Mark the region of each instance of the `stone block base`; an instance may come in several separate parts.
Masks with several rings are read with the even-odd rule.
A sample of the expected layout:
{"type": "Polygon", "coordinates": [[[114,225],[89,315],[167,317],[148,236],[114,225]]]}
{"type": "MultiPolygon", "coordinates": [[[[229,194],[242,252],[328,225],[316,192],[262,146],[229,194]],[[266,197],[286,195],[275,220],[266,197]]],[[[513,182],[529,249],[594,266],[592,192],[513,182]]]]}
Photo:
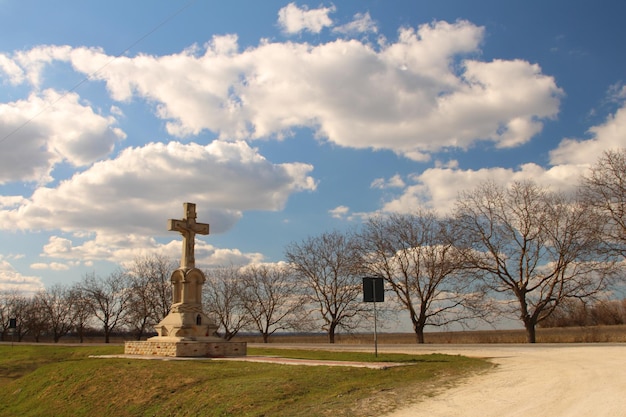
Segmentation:
{"type": "Polygon", "coordinates": [[[170,357],[223,357],[246,356],[247,352],[247,346],[246,342],[238,342],[218,341],[214,342],[192,341],[134,341],[132,342],[125,342],[125,354],[132,355],[157,356],[170,357]]]}

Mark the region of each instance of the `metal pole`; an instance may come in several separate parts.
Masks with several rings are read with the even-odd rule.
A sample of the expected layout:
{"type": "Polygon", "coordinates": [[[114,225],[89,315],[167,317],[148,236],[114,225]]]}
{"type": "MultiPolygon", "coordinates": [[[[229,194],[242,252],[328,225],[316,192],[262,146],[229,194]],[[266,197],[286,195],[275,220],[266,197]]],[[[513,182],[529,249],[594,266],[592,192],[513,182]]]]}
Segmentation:
{"type": "Polygon", "coordinates": [[[374,282],[373,289],[373,293],[374,303],[373,301],[374,307],[374,335],[375,353],[375,357],[379,356],[378,355],[378,350],[377,329],[377,310],[376,305],[377,301],[376,286],[374,282]]]}

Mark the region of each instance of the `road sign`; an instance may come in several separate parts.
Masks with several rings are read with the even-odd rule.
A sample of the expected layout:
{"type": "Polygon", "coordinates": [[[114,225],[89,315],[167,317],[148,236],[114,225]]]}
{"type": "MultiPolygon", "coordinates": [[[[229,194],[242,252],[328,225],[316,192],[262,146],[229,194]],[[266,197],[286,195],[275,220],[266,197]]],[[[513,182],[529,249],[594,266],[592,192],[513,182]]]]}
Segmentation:
{"type": "Polygon", "coordinates": [[[382,277],[363,277],[363,302],[384,302],[384,283],[382,277]]]}

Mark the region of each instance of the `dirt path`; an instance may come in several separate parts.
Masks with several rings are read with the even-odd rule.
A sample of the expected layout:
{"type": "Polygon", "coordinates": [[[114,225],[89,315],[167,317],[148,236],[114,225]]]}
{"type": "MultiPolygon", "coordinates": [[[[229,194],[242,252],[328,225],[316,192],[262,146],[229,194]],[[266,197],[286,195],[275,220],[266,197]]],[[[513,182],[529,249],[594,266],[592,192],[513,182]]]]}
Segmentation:
{"type": "Polygon", "coordinates": [[[493,371],[472,377],[457,387],[442,392],[436,396],[394,412],[386,417],[449,417],[453,416],[474,417],[555,416],[587,416],[626,417],[626,345],[621,344],[605,345],[589,345],[505,345],[491,346],[487,345],[454,347],[446,346],[401,349],[397,346],[382,349],[386,351],[418,353],[434,352],[491,358],[499,366],[493,371]]]}

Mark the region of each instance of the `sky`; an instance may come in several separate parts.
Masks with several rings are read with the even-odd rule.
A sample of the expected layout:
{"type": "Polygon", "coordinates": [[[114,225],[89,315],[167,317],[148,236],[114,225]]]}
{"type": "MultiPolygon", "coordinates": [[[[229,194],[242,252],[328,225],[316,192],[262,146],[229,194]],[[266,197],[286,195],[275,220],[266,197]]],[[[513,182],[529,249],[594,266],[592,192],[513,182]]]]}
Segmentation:
{"type": "Polygon", "coordinates": [[[59,283],[70,284],[93,272],[103,276],[141,256],[157,253],[178,260],[181,250],[181,235],[167,230],[167,220],[183,218],[183,202],[197,203],[197,221],[210,224],[211,234],[196,237],[197,267],[282,261],[287,244],[335,230],[349,230],[374,213],[407,212],[423,207],[449,213],[458,194],[488,180],[504,185],[527,179],[563,192],[572,191],[581,175],[606,150],[626,146],[626,24],[626,2],[619,0],[462,0],[302,2],[276,1],[70,1],[0,0],[0,290],[33,291],[59,283]]]}

